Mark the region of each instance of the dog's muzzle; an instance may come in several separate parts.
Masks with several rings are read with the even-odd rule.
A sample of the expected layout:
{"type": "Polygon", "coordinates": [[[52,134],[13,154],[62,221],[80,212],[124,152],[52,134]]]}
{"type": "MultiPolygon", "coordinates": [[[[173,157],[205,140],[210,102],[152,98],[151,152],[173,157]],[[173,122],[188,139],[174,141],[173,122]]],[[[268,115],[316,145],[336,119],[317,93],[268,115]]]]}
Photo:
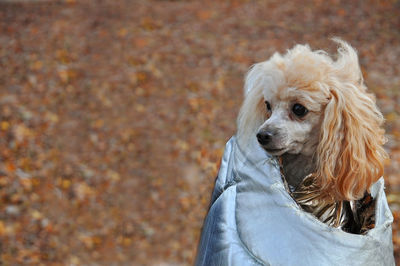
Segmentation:
{"type": "Polygon", "coordinates": [[[272,138],[274,134],[272,132],[266,131],[260,131],[262,132],[258,132],[256,136],[257,136],[257,138],[258,142],[262,145],[266,145],[270,143],[272,138]]]}

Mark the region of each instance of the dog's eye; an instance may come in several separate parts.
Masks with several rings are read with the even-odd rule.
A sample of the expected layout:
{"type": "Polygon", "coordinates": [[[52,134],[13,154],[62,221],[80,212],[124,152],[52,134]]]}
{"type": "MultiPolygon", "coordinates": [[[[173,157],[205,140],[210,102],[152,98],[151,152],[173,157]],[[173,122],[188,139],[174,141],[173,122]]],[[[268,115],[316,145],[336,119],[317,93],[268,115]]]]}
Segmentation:
{"type": "Polygon", "coordinates": [[[307,107],[306,109],[303,105],[296,103],[295,105],[294,103],[292,110],[293,112],[296,116],[301,117],[305,116],[308,112],[307,107]]]}
{"type": "Polygon", "coordinates": [[[267,101],[265,101],[265,103],[267,111],[271,111],[271,106],[269,102],[267,101]]]}

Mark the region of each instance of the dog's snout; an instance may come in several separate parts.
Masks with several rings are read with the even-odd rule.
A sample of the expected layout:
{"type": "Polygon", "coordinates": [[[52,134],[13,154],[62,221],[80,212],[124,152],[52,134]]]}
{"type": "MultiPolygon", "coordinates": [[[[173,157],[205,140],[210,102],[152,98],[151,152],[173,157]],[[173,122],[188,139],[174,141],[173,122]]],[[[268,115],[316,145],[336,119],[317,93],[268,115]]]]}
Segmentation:
{"type": "Polygon", "coordinates": [[[266,145],[267,144],[271,141],[273,134],[272,132],[266,131],[260,131],[262,132],[258,132],[256,136],[257,136],[257,138],[258,142],[262,145],[266,145]]]}

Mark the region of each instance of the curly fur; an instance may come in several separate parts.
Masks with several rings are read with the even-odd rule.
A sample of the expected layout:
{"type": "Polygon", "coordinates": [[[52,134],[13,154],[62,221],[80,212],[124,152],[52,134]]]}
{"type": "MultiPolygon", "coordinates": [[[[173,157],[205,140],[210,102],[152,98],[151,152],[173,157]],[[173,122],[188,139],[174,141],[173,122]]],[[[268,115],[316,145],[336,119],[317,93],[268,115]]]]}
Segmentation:
{"type": "Polygon", "coordinates": [[[245,98],[238,117],[238,130],[237,134],[240,145],[244,145],[259,132],[266,129],[276,132],[276,136],[265,150],[279,150],[271,154],[278,156],[293,156],[301,162],[312,164],[311,170],[316,176],[321,189],[338,200],[351,200],[360,199],[373,183],[383,175],[383,164],[387,156],[382,146],[385,142],[384,131],[381,127],[385,119],[377,108],[374,96],[366,91],[356,52],[348,43],[338,39],[334,39],[339,45],[336,61],[323,51],[312,51],[308,45],[297,45],[283,56],[276,52],[268,61],[255,64],[249,71],[245,80],[245,98]],[[304,105],[310,112],[303,118],[296,118],[289,110],[295,102],[304,105]],[[270,112],[266,109],[264,101],[271,101],[272,108],[270,112]],[[302,158],[312,158],[307,160],[302,158]]]}

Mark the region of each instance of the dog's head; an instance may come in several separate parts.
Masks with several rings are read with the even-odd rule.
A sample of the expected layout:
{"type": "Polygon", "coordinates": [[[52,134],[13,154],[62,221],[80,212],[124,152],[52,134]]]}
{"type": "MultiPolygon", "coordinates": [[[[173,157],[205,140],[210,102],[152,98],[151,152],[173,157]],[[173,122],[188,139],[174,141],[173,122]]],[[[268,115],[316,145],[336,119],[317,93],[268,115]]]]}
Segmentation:
{"type": "Polygon", "coordinates": [[[246,145],[250,139],[256,137],[261,146],[272,155],[279,156],[287,153],[314,156],[316,163],[316,175],[322,189],[332,194],[335,198],[348,200],[361,198],[367,189],[383,175],[383,161],[387,156],[382,147],[385,141],[382,125],[384,120],[376,105],[374,96],[366,92],[358,62],[357,54],[351,46],[340,40],[336,40],[340,45],[338,57],[335,61],[323,51],[313,51],[306,45],[297,45],[283,56],[277,53],[267,61],[254,65],[247,75],[245,85],[245,99],[238,118],[238,139],[240,145],[246,145]]]}

